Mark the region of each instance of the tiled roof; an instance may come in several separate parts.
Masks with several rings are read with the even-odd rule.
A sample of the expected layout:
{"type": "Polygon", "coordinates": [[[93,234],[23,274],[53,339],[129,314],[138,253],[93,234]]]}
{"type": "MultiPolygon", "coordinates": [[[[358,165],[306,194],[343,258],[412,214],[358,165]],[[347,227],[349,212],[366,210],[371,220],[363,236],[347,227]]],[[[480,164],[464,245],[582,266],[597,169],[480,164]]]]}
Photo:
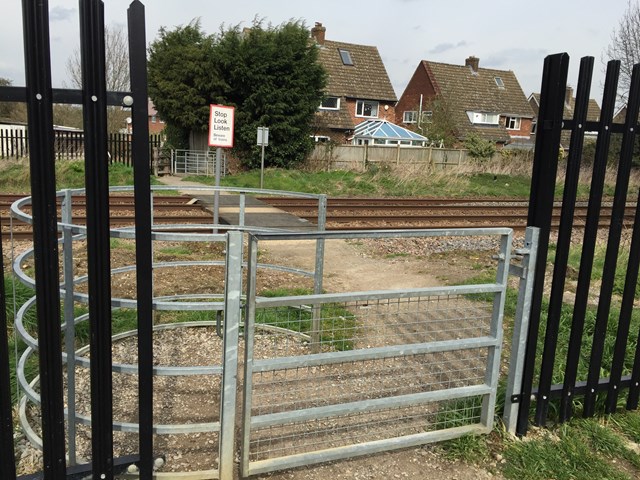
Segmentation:
{"type": "Polygon", "coordinates": [[[452,111],[456,117],[455,122],[459,129],[458,136],[463,137],[472,132],[482,137],[496,141],[507,142],[510,138],[509,133],[502,125],[475,125],[470,122],[466,112],[470,111],[528,118],[533,118],[534,114],[514,73],[510,71],[482,68],[478,68],[476,72],[469,66],[447,64],[422,60],[422,64],[433,83],[437,93],[453,106],[452,111]]]}
{"type": "MultiPolygon", "coordinates": [[[[587,117],[587,121],[598,121],[599,119],[601,110],[596,100],[590,99],[588,104],[587,117]]],[[[565,101],[563,116],[566,119],[573,119],[576,98],[572,96],[567,103],[566,98],[565,101]]],[[[532,93],[531,95],[535,100],[531,105],[537,117],[540,101],[540,93],[532,93]]]]}
{"type": "Polygon", "coordinates": [[[369,46],[339,42],[326,40],[322,45],[316,45],[319,50],[319,61],[327,71],[328,77],[326,89],[327,95],[332,96],[355,98],[392,102],[396,102],[397,98],[377,48],[373,46],[369,46]],[[345,65],[342,60],[338,49],[348,50],[354,65],[345,65]]]}
{"type": "MultiPolygon", "coordinates": [[[[576,100],[572,95],[572,90],[569,86],[565,99],[563,114],[563,119],[572,119],[574,115],[575,104],[576,100]]],[[[597,122],[600,117],[601,110],[596,100],[590,98],[587,109],[587,121],[592,121],[597,122]]],[[[532,93],[530,97],[530,103],[533,110],[536,115],[538,114],[540,102],[540,93],[532,93]]],[[[561,134],[561,145],[565,148],[569,148],[571,133],[569,130],[563,130],[561,134]]]]}

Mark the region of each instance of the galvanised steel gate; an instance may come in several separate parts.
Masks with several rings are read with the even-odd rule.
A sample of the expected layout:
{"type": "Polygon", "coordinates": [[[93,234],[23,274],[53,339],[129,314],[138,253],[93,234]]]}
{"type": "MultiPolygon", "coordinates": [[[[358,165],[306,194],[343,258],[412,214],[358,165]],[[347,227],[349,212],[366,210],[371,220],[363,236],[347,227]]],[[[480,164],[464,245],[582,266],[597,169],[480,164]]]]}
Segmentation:
{"type": "Polygon", "coordinates": [[[366,233],[347,232],[286,234],[250,234],[246,318],[244,327],[245,347],[241,469],[243,475],[254,475],[276,470],[394,449],[457,437],[469,433],[488,433],[493,427],[503,334],[503,313],[511,255],[512,232],[508,229],[399,231],[366,233]],[[452,237],[497,237],[495,282],[486,284],[394,290],[384,290],[384,272],[380,273],[381,290],[341,293],[320,293],[271,298],[259,296],[267,280],[258,278],[258,251],[275,241],[392,239],[452,237]]]}
{"type": "MultiPolygon", "coordinates": [[[[222,242],[226,253],[223,295],[188,294],[156,297],[153,302],[156,311],[194,310],[219,312],[216,321],[156,324],[153,332],[215,328],[223,343],[209,364],[185,366],[153,365],[154,383],[163,384],[169,378],[200,376],[201,403],[217,399],[208,421],[195,417],[180,421],[165,419],[150,425],[156,439],[155,453],[174,458],[174,452],[159,435],[183,436],[184,443],[173,440],[174,449],[183,450],[183,445],[206,442],[206,468],[179,470],[181,478],[234,478],[236,453],[242,458],[241,473],[247,475],[443,440],[469,433],[487,433],[493,428],[502,341],[504,302],[509,271],[521,277],[521,301],[515,333],[524,331],[531,276],[526,264],[534,259],[536,242],[535,229],[528,230],[524,248],[515,251],[523,257],[523,267],[511,264],[511,229],[468,230],[306,233],[265,233],[249,235],[249,263],[244,261],[245,235],[241,232],[188,234],[156,232],[154,242],[222,242]],[[459,286],[391,289],[322,293],[325,242],[341,241],[416,240],[450,239],[457,237],[467,241],[477,238],[494,239],[493,247],[481,254],[488,263],[494,254],[495,282],[459,286]],[[259,249],[269,252],[273,241],[307,244],[312,270],[258,261],[259,249]],[[291,296],[271,298],[261,294],[274,283],[270,271],[284,274],[291,296]],[[244,415],[236,415],[236,399],[244,381],[244,415]],[[244,376],[238,377],[239,352],[244,348],[244,376]],[[243,433],[238,453],[236,439],[238,426],[243,433]],[[299,286],[306,285],[310,293],[295,293],[299,286]],[[242,287],[244,271],[248,270],[246,289],[242,287]]],[[[43,409],[48,399],[37,392],[42,379],[25,380],[25,359],[42,348],[39,341],[28,333],[22,317],[33,304],[30,300],[18,313],[15,327],[28,346],[17,370],[24,396],[20,404],[20,423],[31,443],[47,446],[30,424],[27,403],[43,409]]],[[[64,285],[65,323],[59,326],[69,341],[74,338],[74,326],[91,318],[87,313],[78,317],[66,307],[91,299],[79,289],[86,277],[74,277],[73,238],[84,239],[83,227],[61,224],[64,235],[64,285]]],[[[68,454],[72,466],[77,460],[75,434],[84,424],[93,427],[92,419],[78,410],[74,390],[80,390],[77,371],[97,368],[86,356],[87,348],[75,349],[72,341],[64,358],[76,368],[67,368],[64,389],[67,394],[68,454]]],[[[122,378],[135,376],[138,366],[113,361],[113,398],[127,395],[132,383],[122,378]]],[[[110,430],[140,435],[142,425],[137,420],[123,420],[121,407],[118,417],[111,420],[110,430]]],[[[23,283],[33,284],[20,266],[29,264],[29,251],[15,258],[14,268],[23,283]]],[[[516,366],[524,337],[514,333],[511,364],[516,366]]],[[[112,298],[112,307],[135,309],[136,299],[112,298]]],[[[115,349],[126,338],[139,335],[139,329],[114,336],[110,341],[115,349]]],[[[112,230],[119,243],[135,237],[130,228],[112,230]]],[[[189,262],[154,263],[155,270],[189,267],[189,262]]],[[[5,433],[12,430],[9,402],[3,408],[5,433]]],[[[519,388],[517,373],[510,376],[507,399],[519,388]]],[[[138,456],[114,459],[114,467],[138,462],[138,456]]],[[[516,404],[507,408],[506,424],[513,425],[516,404]]],[[[196,261],[198,267],[218,267],[220,260],[196,261]]],[[[155,473],[160,478],[172,478],[176,471],[172,461],[169,471],[155,473]]],[[[67,475],[88,470],[86,464],[68,468],[67,475]]],[[[133,270],[130,265],[112,269],[113,276],[133,270]]],[[[119,452],[128,447],[121,435],[115,445],[119,452]]],[[[155,391],[155,401],[166,402],[165,394],[155,391]]],[[[385,283],[385,272],[380,270],[378,282],[385,283]]],[[[130,408],[144,408],[134,400],[130,408]]],[[[191,408],[182,402],[179,408],[191,408]]]]}

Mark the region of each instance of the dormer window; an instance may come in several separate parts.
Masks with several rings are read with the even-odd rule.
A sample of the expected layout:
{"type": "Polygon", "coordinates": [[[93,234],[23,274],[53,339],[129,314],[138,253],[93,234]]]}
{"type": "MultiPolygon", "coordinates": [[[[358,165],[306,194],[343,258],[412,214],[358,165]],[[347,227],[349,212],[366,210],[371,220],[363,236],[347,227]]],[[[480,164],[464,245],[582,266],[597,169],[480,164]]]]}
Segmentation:
{"type": "Polygon", "coordinates": [[[468,118],[472,124],[498,125],[499,125],[499,114],[492,113],[480,112],[467,111],[468,118]]]}
{"type": "Polygon", "coordinates": [[[505,87],[504,83],[501,77],[494,77],[495,82],[498,87],[498,88],[502,89],[506,88],[505,87]]]}
{"type": "Polygon", "coordinates": [[[322,110],[339,110],[340,106],[340,101],[339,97],[325,97],[322,101],[320,108],[322,110]]]}
{"type": "Polygon", "coordinates": [[[355,65],[354,64],[351,55],[349,51],[344,49],[338,49],[341,59],[344,65],[351,66],[355,65]]]}

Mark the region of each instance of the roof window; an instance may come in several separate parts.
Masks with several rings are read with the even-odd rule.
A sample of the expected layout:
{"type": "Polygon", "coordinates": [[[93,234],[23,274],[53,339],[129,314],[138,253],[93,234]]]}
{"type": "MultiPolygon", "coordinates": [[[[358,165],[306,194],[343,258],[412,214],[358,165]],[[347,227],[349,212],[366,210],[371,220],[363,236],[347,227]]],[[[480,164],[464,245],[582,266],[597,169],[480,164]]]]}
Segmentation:
{"type": "Polygon", "coordinates": [[[349,51],[344,49],[338,49],[338,51],[341,57],[342,61],[344,65],[350,65],[348,66],[354,65],[352,58],[349,51]]]}
{"type": "Polygon", "coordinates": [[[504,83],[501,77],[495,77],[494,79],[496,84],[500,89],[504,89],[505,87],[504,83]]]}

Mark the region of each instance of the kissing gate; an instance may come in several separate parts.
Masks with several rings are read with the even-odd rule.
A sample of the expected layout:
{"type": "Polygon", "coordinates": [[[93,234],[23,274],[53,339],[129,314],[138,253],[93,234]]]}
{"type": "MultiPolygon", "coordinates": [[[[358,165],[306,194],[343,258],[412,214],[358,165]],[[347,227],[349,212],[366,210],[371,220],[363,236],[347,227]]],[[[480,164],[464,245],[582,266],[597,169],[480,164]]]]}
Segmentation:
{"type": "Polygon", "coordinates": [[[640,391],[640,350],[628,352],[637,282],[640,248],[639,210],[635,213],[629,258],[618,318],[611,309],[640,99],[640,78],[635,67],[624,126],[612,122],[620,63],[609,63],[601,116],[598,122],[586,120],[593,59],[583,58],[573,118],[564,118],[568,55],[547,57],[543,78],[528,228],[522,247],[512,250],[513,234],[508,228],[358,232],[324,232],[326,196],[274,192],[317,199],[317,230],[297,233],[248,226],[246,202],[254,195],[275,193],[261,190],[211,188],[238,201],[238,224],[167,228],[153,221],[154,195],[163,187],[151,187],[148,149],[146,55],[144,8],[137,0],[128,8],[131,92],[105,91],[103,2],[95,0],[80,1],[83,91],[51,89],[47,1],[23,1],[27,88],[0,87],[0,101],[26,101],[28,110],[32,196],[12,205],[12,219],[33,223],[34,247],[11,262],[16,278],[36,291],[16,314],[14,332],[26,344],[15,377],[22,395],[16,409],[12,405],[4,285],[0,293],[0,478],[17,478],[14,444],[14,413],[28,441],[42,449],[41,472],[25,477],[54,479],[134,477],[233,478],[236,468],[246,476],[491,431],[494,423],[503,342],[503,318],[509,273],[520,278],[503,418],[509,431],[526,434],[531,403],[536,402],[535,423],[545,424],[551,399],[560,399],[560,421],[570,418],[576,396],[584,399],[583,415],[593,415],[599,392],[606,390],[605,411],[615,411],[620,391],[628,388],[627,408],[636,408],[640,391]],[[449,286],[417,285],[396,287],[383,271],[375,287],[325,292],[326,252],[336,242],[420,242],[423,246],[445,237],[449,243],[460,238],[483,239],[494,274],[493,282],[449,286]],[[132,104],[136,227],[110,229],[106,136],[106,105],[132,104]],[[565,283],[584,131],[598,131],[587,220],[562,386],[553,384],[565,283]],[[52,124],[52,103],[82,103],[84,115],[86,189],[56,192],[52,124]],[[586,319],[591,313],[588,298],[611,134],[622,134],[620,163],[586,378],[581,378],[578,367],[586,319]],[[158,271],[187,267],[222,271],[221,292],[154,293],[158,271]],[[543,301],[561,130],[572,130],[549,301],[543,301]],[[159,242],[191,242],[206,245],[199,260],[153,261],[159,242]],[[282,263],[298,244],[308,245],[311,253],[304,266],[282,263]],[[133,264],[112,266],[111,249],[130,244],[133,264]],[[86,194],[87,227],[74,224],[72,213],[80,193],[86,194]],[[612,360],[603,356],[607,325],[618,324],[612,360]],[[113,332],[113,324],[133,311],[136,329],[113,332]],[[89,344],[79,347],[76,332],[89,323],[89,344]],[[546,317],[542,361],[537,361],[539,329],[546,317]],[[39,374],[28,379],[27,367],[32,356],[38,356],[39,374]],[[285,281],[297,287],[276,295],[269,289],[285,281]],[[132,297],[120,293],[127,281],[134,285],[132,297]],[[86,259],[86,273],[78,271],[78,258],[86,259]],[[37,321],[29,326],[29,315],[35,308],[37,321]],[[278,245],[285,245],[286,255],[277,257],[278,245]],[[611,373],[606,380],[599,377],[603,368],[611,373]]]}

